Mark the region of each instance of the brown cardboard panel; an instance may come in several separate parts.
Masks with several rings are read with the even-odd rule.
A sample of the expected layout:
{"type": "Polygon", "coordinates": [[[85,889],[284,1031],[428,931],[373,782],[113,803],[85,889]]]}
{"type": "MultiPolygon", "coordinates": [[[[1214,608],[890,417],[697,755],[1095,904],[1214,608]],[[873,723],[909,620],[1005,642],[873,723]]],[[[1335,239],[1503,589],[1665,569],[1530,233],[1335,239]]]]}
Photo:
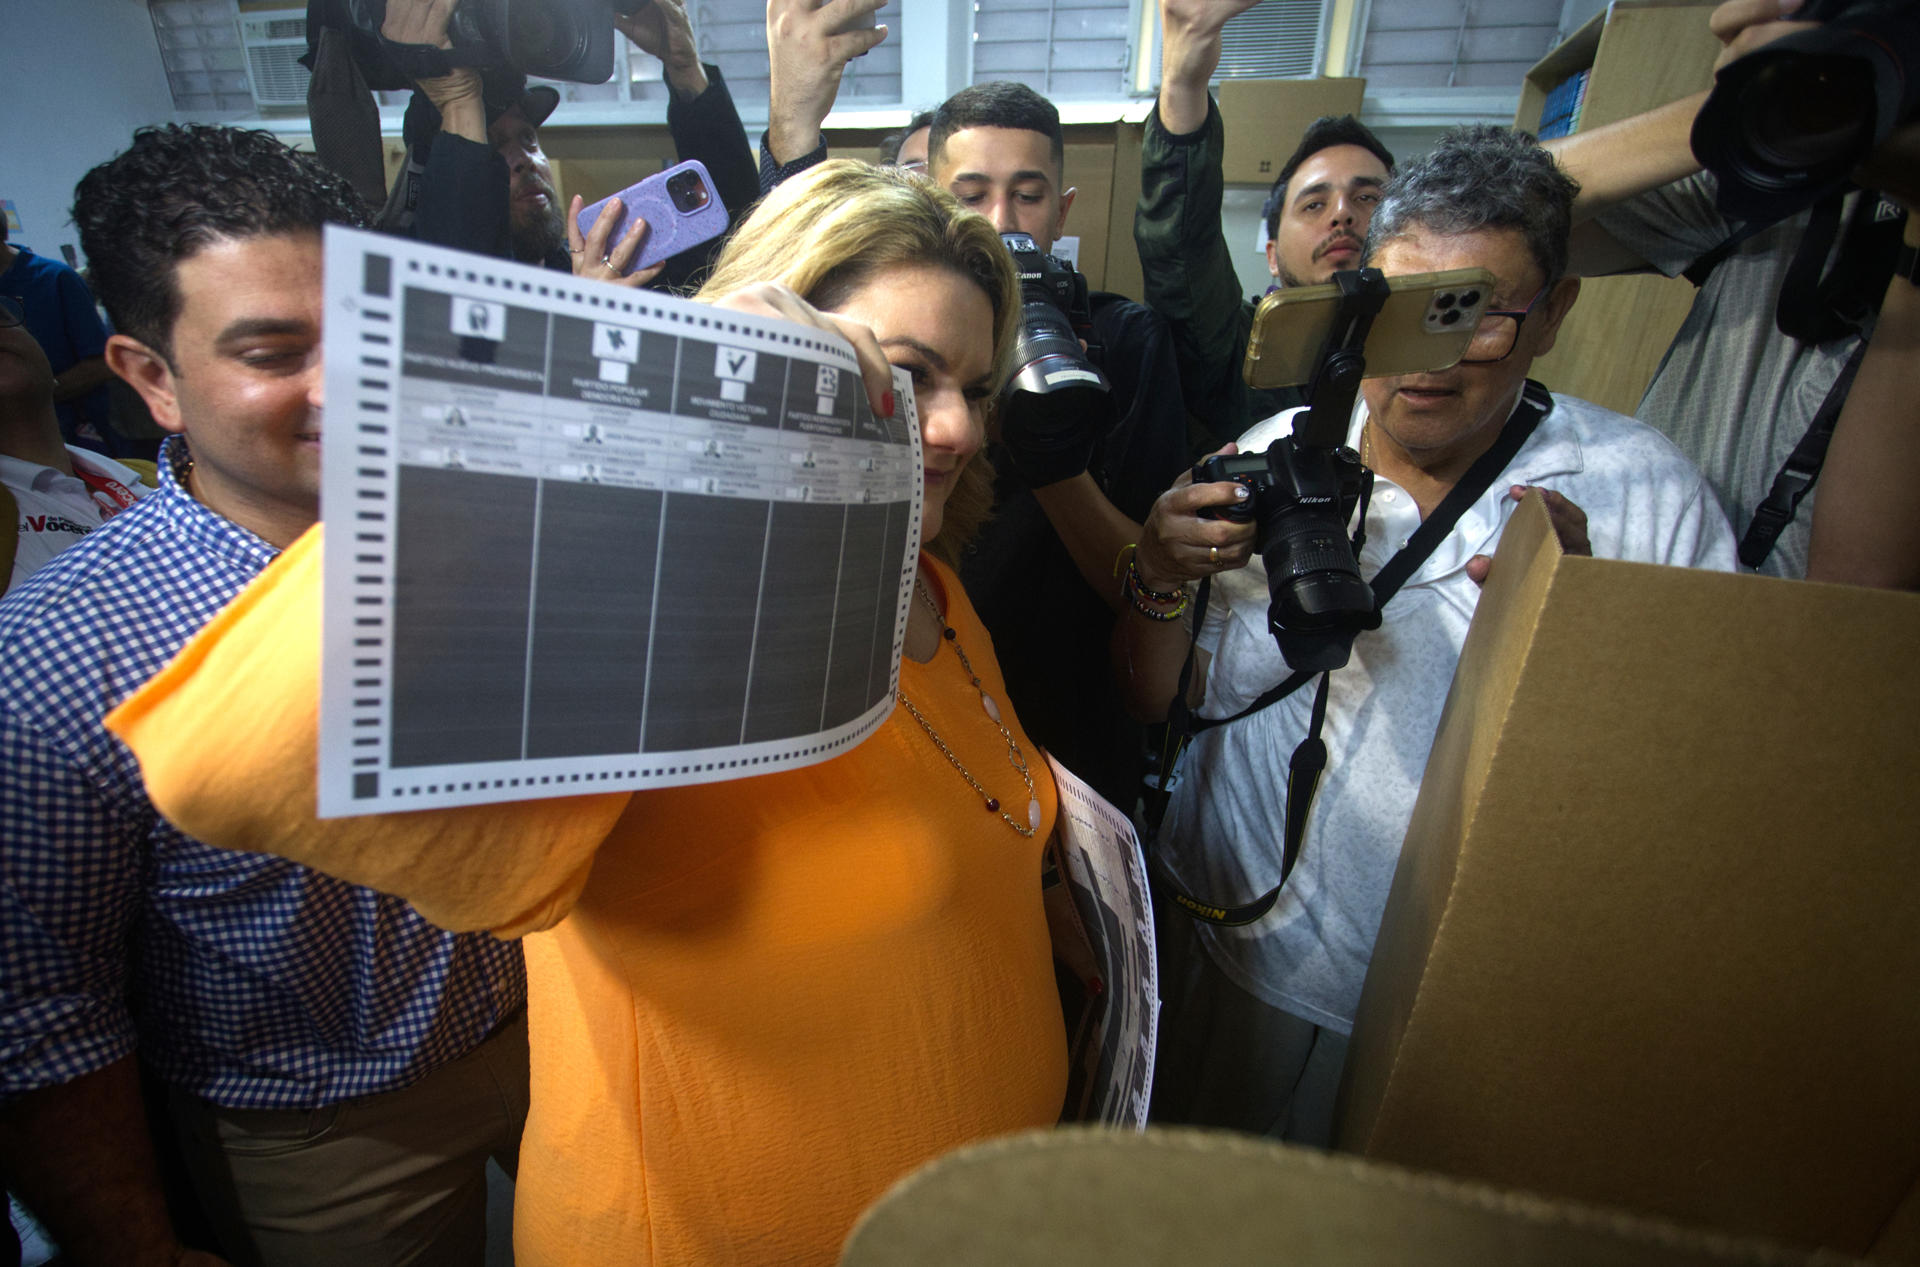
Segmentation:
{"type": "Polygon", "coordinates": [[[1441,723],[1356,1026],[1343,1142],[1370,1157],[1805,1245],[1866,1253],[1911,1194],[1920,1160],[1920,855],[1913,846],[1920,814],[1920,679],[1910,661],[1920,637],[1920,597],[1559,556],[1540,507],[1524,507],[1504,539],[1441,723]]]}
{"type": "Polygon", "coordinates": [[[1607,1209],[1545,1200],[1227,1132],[1151,1129],[1143,1133],[1070,1127],[1003,1137],[938,1158],[903,1180],[861,1217],[841,1256],[842,1267],[893,1267],[907,1263],[938,1263],[948,1267],[1154,1267],[1201,1263],[1283,1263],[1290,1267],[1377,1267],[1382,1264],[1421,1264],[1427,1267],[1702,1267],[1724,1263],[1808,1265],[1815,1261],[1778,1245],[1695,1231],[1607,1209]]]}
{"type": "Polygon", "coordinates": [[[1223,173],[1226,183],[1270,185],[1297,145],[1307,126],[1322,115],[1360,114],[1366,79],[1356,77],[1264,80],[1230,79],[1219,84],[1216,95],[1225,126],[1223,173]]]}
{"type": "Polygon", "coordinates": [[[1141,154],[1144,138],[1144,124],[1122,122],[1115,125],[1115,142],[1112,161],[1112,189],[1104,275],[1101,288],[1139,300],[1144,292],[1144,277],[1133,235],[1133,222],[1141,187],[1141,154]]]}
{"type": "Polygon", "coordinates": [[[1109,229],[1114,192],[1114,158],[1113,125],[1078,125],[1068,128],[1064,157],[1065,186],[1079,190],[1066,218],[1065,234],[1080,237],[1080,269],[1093,289],[1105,289],[1106,263],[1110,244],[1109,229]]]}
{"type": "Polygon", "coordinates": [[[1501,564],[1492,571],[1483,590],[1479,610],[1513,612],[1509,620],[1477,622],[1471,630],[1437,730],[1422,785],[1458,789],[1460,795],[1419,797],[1411,818],[1408,839],[1423,841],[1422,849],[1403,848],[1387,917],[1377,939],[1362,1000],[1362,1016],[1372,1023],[1356,1023],[1342,1093],[1343,1145],[1363,1151],[1383,1103],[1420,986],[1426,956],[1437,934],[1457,861],[1490,767],[1504,714],[1523,665],[1537,616],[1561,555],[1548,520],[1523,505],[1503,534],[1501,564]]]}

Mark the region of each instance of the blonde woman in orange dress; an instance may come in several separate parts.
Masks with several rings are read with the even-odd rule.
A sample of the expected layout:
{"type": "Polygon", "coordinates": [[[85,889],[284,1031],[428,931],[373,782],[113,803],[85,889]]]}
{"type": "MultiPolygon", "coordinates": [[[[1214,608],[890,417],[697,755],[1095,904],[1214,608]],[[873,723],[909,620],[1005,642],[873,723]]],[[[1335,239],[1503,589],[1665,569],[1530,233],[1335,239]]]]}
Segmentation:
{"type": "Polygon", "coordinates": [[[991,474],[980,456],[988,407],[1004,376],[1020,308],[1010,259],[991,225],[927,182],[894,170],[836,161],[781,186],[734,236],[702,297],[850,330],[870,367],[878,354],[912,374],[925,451],[924,539],[895,711],[879,731],[841,757],[808,768],[707,786],[320,822],[312,814],[319,619],[319,542],[303,539],[114,719],[141,759],[157,803],[185,830],[216,844],[276,853],[404,897],[443,926],[525,937],[533,1088],[516,1192],[515,1258],[525,1267],[565,1264],[831,1264],[859,1210],[917,1164],[969,1140],[1056,1121],[1064,1094],[1067,1052],[1040,894],[1041,853],[1057,809],[1051,775],[1008,707],[992,648],[950,565],[990,501],[991,474]]]}

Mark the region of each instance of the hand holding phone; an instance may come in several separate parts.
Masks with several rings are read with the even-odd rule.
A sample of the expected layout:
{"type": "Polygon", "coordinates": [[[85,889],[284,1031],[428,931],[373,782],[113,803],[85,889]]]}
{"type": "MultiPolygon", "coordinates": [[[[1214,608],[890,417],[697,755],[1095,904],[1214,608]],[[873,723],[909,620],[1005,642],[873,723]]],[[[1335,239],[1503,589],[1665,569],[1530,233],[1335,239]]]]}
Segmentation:
{"type": "MultiPolygon", "coordinates": [[[[604,241],[608,244],[623,242],[636,217],[648,226],[638,249],[619,271],[624,277],[724,234],[728,225],[728,214],[703,163],[690,159],[647,178],[610,197],[583,208],[574,219],[582,242],[590,239],[602,210],[614,203],[621,207],[604,241]]],[[[600,262],[614,264],[614,251],[608,250],[600,262]]]]}

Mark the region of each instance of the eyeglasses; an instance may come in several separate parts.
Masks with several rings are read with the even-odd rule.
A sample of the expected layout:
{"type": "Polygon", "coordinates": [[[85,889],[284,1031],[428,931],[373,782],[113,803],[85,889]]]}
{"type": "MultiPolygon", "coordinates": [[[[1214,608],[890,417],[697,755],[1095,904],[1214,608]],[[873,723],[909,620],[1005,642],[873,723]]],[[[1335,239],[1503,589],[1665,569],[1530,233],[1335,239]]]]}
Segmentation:
{"type": "Polygon", "coordinates": [[[24,321],[23,308],[19,300],[10,296],[0,296],[0,328],[10,328],[22,325],[24,321]]]}
{"type": "Polygon", "coordinates": [[[1525,308],[1518,310],[1488,310],[1483,313],[1466,352],[1460,359],[1459,364],[1487,364],[1502,361],[1514,351],[1521,325],[1551,288],[1550,284],[1542,287],[1525,308]]]}

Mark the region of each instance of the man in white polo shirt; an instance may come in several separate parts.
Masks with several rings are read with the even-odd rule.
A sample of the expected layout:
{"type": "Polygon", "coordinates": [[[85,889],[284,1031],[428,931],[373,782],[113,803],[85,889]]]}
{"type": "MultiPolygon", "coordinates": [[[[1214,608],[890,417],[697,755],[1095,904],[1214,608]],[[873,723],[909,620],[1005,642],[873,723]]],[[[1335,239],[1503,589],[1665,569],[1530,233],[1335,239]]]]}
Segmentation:
{"type": "MultiPolygon", "coordinates": [[[[1127,671],[1131,705],[1150,718],[1185,684],[1198,718],[1222,723],[1198,732],[1182,758],[1157,846],[1171,876],[1201,907],[1168,909],[1160,930],[1162,1011],[1153,1114],[1160,1120],[1233,1128],[1327,1147],[1346,1045],[1421,778],[1489,560],[1523,490],[1539,488],[1569,551],[1640,563],[1732,569],[1734,537],[1708,484],[1671,442],[1644,424],[1528,382],[1531,364],[1551,349],[1580,284],[1567,273],[1570,212],[1577,189],[1530,136],[1480,124],[1448,131],[1428,154],[1398,170],[1370,221],[1366,262],[1389,277],[1477,267],[1492,273],[1491,302],[1458,365],[1437,372],[1366,379],[1346,439],[1374,474],[1358,568],[1378,588],[1383,571],[1406,581],[1379,610],[1382,624],[1355,637],[1345,666],[1254,709],[1293,675],[1269,626],[1269,587],[1263,559],[1250,557],[1255,526],[1197,517],[1199,508],[1232,504],[1238,485],[1225,481],[1178,486],[1160,498],[1140,537],[1115,663],[1127,671]],[[1179,680],[1189,643],[1178,581],[1213,573],[1190,680],[1179,680]],[[1317,792],[1291,772],[1308,768],[1325,756],[1317,792]],[[1276,889],[1290,847],[1298,862],[1276,889]]],[[[1295,421],[1286,413],[1241,435],[1240,452],[1261,453],[1295,421]]]]}
{"type": "Polygon", "coordinates": [[[12,300],[0,296],[0,484],[12,506],[0,505],[0,557],[12,559],[7,591],[115,513],[154,491],[132,469],[98,454],[63,444],[54,405],[54,374],[43,350],[22,323],[22,313],[12,300]],[[13,519],[11,533],[4,525],[13,519]]]}

